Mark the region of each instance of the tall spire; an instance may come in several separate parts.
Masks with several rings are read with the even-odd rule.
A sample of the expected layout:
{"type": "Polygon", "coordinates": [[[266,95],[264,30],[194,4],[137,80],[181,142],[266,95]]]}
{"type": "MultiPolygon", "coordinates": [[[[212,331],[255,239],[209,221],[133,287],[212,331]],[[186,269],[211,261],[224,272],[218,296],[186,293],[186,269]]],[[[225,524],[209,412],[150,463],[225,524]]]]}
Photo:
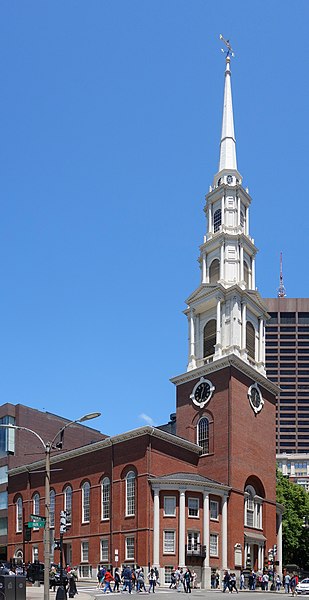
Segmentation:
{"type": "Polygon", "coordinates": [[[233,109],[232,100],[230,60],[230,58],[233,54],[228,40],[224,40],[223,36],[220,36],[220,40],[221,38],[227,46],[228,50],[226,54],[225,84],[224,91],[224,100],[222,124],[222,130],[220,148],[219,172],[226,169],[229,170],[237,170],[236,149],[236,143],[234,129],[233,109]]]}

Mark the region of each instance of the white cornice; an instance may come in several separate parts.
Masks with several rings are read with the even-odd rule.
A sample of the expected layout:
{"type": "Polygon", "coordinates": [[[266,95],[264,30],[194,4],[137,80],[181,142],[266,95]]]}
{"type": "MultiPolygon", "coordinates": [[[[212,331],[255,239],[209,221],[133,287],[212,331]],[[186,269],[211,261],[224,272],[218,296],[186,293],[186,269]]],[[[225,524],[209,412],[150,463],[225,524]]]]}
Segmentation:
{"type": "MultiPolygon", "coordinates": [[[[109,437],[101,441],[74,449],[60,454],[51,455],[51,463],[53,464],[65,461],[79,456],[96,452],[116,444],[147,435],[149,435],[166,442],[188,450],[196,454],[200,454],[201,448],[196,444],[162,430],[147,425],[143,427],[122,433],[112,437],[109,437]]],[[[23,472],[32,472],[45,466],[45,460],[41,460],[9,470],[9,475],[13,476],[23,472]]]]}
{"type": "Polygon", "coordinates": [[[189,479],[183,478],[169,480],[165,477],[166,478],[154,477],[150,477],[148,480],[153,488],[156,488],[160,490],[177,490],[181,487],[189,491],[211,491],[212,493],[216,493],[216,495],[223,496],[229,493],[232,488],[218,482],[194,481],[189,479]]]}
{"type": "Polygon", "coordinates": [[[171,382],[177,385],[194,380],[202,376],[209,375],[213,372],[221,370],[229,367],[233,367],[248,376],[253,381],[258,383],[270,392],[277,396],[280,391],[279,387],[265,377],[249,364],[245,362],[234,354],[229,354],[210,363],[184,373],[170,379],[171,382]]]}

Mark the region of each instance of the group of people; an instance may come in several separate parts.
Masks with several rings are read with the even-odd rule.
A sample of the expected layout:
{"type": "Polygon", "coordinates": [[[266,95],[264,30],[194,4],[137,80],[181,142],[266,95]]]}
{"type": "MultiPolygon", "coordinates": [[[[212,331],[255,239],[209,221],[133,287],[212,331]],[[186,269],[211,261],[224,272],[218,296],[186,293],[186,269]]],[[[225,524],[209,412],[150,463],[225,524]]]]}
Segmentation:
{"type": "Polygon", "coordinates": [[[192,571],[187,567],[184,569],[178,567],[172,570],[171,577],[171,582],[169,588],[174,589],[178,591],[182,591],[182,587],[185,593],[191,593],[191,587],[196,588],[196,581],[197,575],[193,569],[192,571]]]}
{"type": "Polygon", "coordinates": [[[131,593],[133,589],[137,592],[143,592],[154,593],[156,585],[160,585],[158,568],[152,566],[147,575],[148,589],[146,588],[145,575],[143,568],[138,566],[134,568],[127,566],[124,567],[121,573],[118,567],[115,570],[113,576],[111,570],[99,565],[97,576],[98,581],[97,588],[102,589],[103,593],[114,592],[126,592],[131,593]],[[113,582],[113,588],[110,586],[113,582]]]}
{"type": "Polygon", "coordinates": [[[276,583],[276,591],[280,591],[282,585],[284,588],[285,593],[290,593],[291,591],[292,596],[294,596],[296,592],[296,587],[299,581],[298,575],[297,574],[293,574],[292,576],[288,573],[283,576],[283,578],[282,583],[279,575],[277,576],[275,581],[276,583]]]}
{"type": "Polygon", "coordinates": [[[223,592],[226,592],[227,589],[231,594],[234,590],[237,594],[239,592],[238,591],[236,583],[236,574],[234,573],[230,573],[229,571],[225,571],[223,579],[223,592]]]}

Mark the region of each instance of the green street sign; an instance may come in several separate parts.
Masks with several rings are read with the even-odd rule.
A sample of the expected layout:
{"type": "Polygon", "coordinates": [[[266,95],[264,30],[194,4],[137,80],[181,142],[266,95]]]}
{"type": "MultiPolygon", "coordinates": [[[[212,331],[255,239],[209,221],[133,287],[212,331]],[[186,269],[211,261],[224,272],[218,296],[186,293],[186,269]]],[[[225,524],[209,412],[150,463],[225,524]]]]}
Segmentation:
{"type": "Polygon", "coordinates": [[[38,520],[34,522],[32,521],[28,522],[28,528],[34,528],[39,527],[37,528],[44,527],[45,527],[45,520],[38,520]]]}
{"type": "Polygon", "coordinates": [[[44,516],[31,514],[30,517],[30,518],[33,522],[40,521],[44,521],[44,522],[46,521],[46,517],[44,516]]]}

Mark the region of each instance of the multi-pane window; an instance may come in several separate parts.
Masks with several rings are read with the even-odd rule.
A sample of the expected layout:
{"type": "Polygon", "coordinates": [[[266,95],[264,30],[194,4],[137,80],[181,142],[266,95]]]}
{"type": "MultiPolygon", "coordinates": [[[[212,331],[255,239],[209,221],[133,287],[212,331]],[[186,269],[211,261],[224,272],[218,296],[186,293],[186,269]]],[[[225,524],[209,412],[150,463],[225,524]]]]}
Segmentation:
{"type": "Polygon", "coordinates": [[[85,482],[82,487],[82,523],[89,522],[90,518],[90,486],[89,482],[85,482]]]}
{"type": "MultiPolygon", "coordinates": [[[[9,453],[14,455],[15,449],[15,428],[0,428],[0,456],[9,453]]],[[[15,418],[11,416],[5,416],[0,419],[0,424],[11,425],[15,425],[15,418]]]]}
{"type": "Polygon", "coordinates": [[[255,330],[252,324],[253,323],[247,322],[246,325],[246,347],[248,354],[248,356],[255,360],[255,330]]]}
{"type": "Polygon", "coordinates": [[[22,499],[23,498],[19,497],[16,502],[16,532],[22,532],[23,526],[23,508],[22,499]]]}
{"type": "Polygon", "coordinates": [[[126,560],[129,560],[134,559],[135,539],[134,537],[127,537],[126,540],[126,560]]]}
{"type": "Polygon", "coordinates": [[[8,466],[6,465],[1,467],[0,468],[0,484],[7,483],[8,481],[8,466]]]}
{"type": "Polygon", "coordinates": [[[200,541],[200,532],[194,531],[188,531],[187,538],[187,550],[190,551],[197,551],[200,541]]]}
{"type": "Polygon", "coordinates": [[[52,490],[50,490],[50,499],[49,518],[49,525],[52,529],[55,525],[55,492],[52,488],[52,490]]]}
{"type": "Polygon", "coordinates": [[[208,418],[204,417],[203,417],[199,420],[198,424],[197,429],[198,436],[197,434],[197,441],[198,445],[202,447],[202,454],[208,454],[209,452],[209,422],[208,418]]]}
{"type": "Polygon", "coordinates": [[[219,505],[218,501],[210,500],[210,519],[214,520],[218,520],[219,516],[219,505]]]}
{"type": "Polygon", "coordinates": [[[218,556],[218,535],[216,534],[210,534],[210,556],[218,556]]]}
{"type": "Polygon", "coordinates": [[[2,491],[4,492],[0,492],[0,509],[7,509],[8,507],[8,492],[6,491],[2,491]]]}
{"type": "Polygon", "coordinates": [[[217,209],[214,213],[213,220],[213,224],[214,232],[220,231],[219,230],[221,226],[221,209],[217,209]]]}
{"type": "MultiPolygon", "coordinates": [[[[33,497],[33,514],[36,515],[40,515],[40,497],[38,493],[35,493],[33,497]]],[[[32,529],[38,529],[38,527],[36,527],[32,529]]]]}
{"type": "Polygon", "coordinates": [[[108,562],[109,560],[109,552],[108,539],[102,539],[100,545],[101,555],[100,560],[103,562],[108,562]]]}
{"type": "Polygon", "coordinates": [[[109,519],[110,517],[110,481],[107,477],[102,480],[101,486],[102,508],[102,519],[109,519]]]}
{"type": "Polygon", "coordinates": [[[89,558],[89,542],[87,541],[82,541],[81,544],[81,562],[88,562],[89,558]]]}
{"type": "Polygon", "coordinates": [[[199,499],[197,498],[188,497],[188,515],[191,517],[198,517],[199,515],[199,499]]]}
{"type": "Polygon", "coordinates": [[[164,583],[166,584],[170,584],[172,580],[171,576],[174,569],[174,567],[172,566],[165,566],[164,569],[164,583]]]}
{"type": "Polygon", "coordinates": [[[175,552],[175,542],[176,534],[174,530],[164,530],[163,533],[163,552],[166,554],[174,554],[175,552]]]}
{"type": "Polygon", "coordinates": [[[252,527],[262,529],[262,499],[256,496],[255,489],[250,485],[246,487],[245,494],[245,526],[252,527]]]}
{"type": "Polygon", "coordinates": [[[134,472],[132,471],[131,471],[127,474],[126,479],[126,516],[134,516],[135,514],[135,493],[136,477],[134,472]]]}
{"type": "Polygon", "coordinates": [[[176,497],[174,496],[164,496],[164,516],[176,516],[176,497]]]}
{"type": "Polygon", "coordinates": [[[72,490],[71,486],[67,486],[64,491],[64,508],[66,512],[66,520],[68,525],[70,525],[72,521],[72,490]]]}

